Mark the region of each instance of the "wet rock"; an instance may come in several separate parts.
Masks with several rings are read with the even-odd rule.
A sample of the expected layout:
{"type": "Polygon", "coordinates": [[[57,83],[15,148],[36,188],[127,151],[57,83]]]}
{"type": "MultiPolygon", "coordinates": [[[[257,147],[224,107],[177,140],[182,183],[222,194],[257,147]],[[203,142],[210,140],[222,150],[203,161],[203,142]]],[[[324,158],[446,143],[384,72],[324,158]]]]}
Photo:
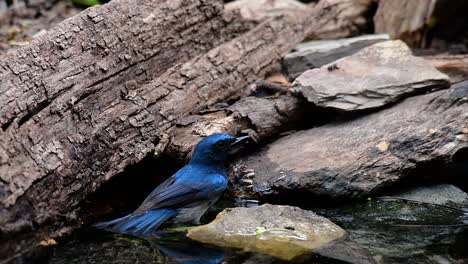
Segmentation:
{"type": "Polygon", "coordinates": [[[322,107],[328,107],[346,111],[350,111],[376,108],[396,101],[411,94],[446,88],[450,85],[448,76],[441,73],[423,59],[413,56],[409,48],[401,41],[384,41],[363,49],[355,54],[319,68],[306,71],[295,80],[295,89],[310,101],[322,107]]]}
{"type": "Polygon", "coordinates": [[[265,204],[259,207],[245,208],[237,208],[227,209],[220,213],[214,221],[208,224],[190,229],[188,233],[189,238],[202,242],[225,247],[240,248],[248,251],[252,251],[274,256],[284,260],[296,260],[305,258],[311,255],[313,251],[319,247],[345,236],[346,232],[342,229],[324,217],[319,216],[312,212],[303,210],[296,207],[265,204]]]}
{"type": "Polygon", "coordinates": [[[468,209],[468,194],[457,187],[449,184],[435,184],[437,185],[415,187],[415,188],[394,193],[389,196],[391,198],[403,199],[425,203],[441,205],[452,206],[468,209]]]}
{"type": "Polygon", "coordinates": [[[389,36],[386,34],[380,34],[376,35],[365,35],[357,37],[333,40],[319,40],[304,42],[295,47],[292,52],[283,57],[282,66],[290,79],[294,79],[308,69],[318,68],[344,57],[351,55],[365,47],[385,40],[389,40],[389,36]]]}
{"type": "Polygon", "coordinates": [[[329,218],[347,230],[349,236],[337,242],[321,248],[320,254],[351,263],[383,263],[388,264],[411,263],[415,264],[432,263],[466,263],[468,256],[465,249],[468,229],[466,225],[467,216],[461,211],[453,208],[432,204],[398,200],[382,200],[378,199],[356,204],[351,204],[333,208],[325,208],[316,210],[321,214],[329,218]],[[443,259],[447,262],[436,262],[435,259],[443,259]]]}
{"type": "Polygon", "coordinates": [[[367,197],[393,185],[402,180],[418,180],[418,173],[424,172],[425,180],[439,178],[447,173],[446,168],[452,168],[462,177],[468,175],[468,87],[468,81],[454,85],[451,89],[408,98],[404,101],[387,109],[347,121],[336,121],[326,125],[294,133],[270,144],[261,150],[239,160],[233,166],[229,177],[234,186],[230,190],[240,197],[261,199],[268,198],[312,201],[319,198],[321,203],[326,198],[334,201],[338,198],[346,199],[367,197]],[[237,184],[244,179],[250,179],[253,183],[248,186],[237,184]]]}
{"type": "Polygon", "coordinates": [[[239,10],[242,17],[247,20],[251,20],[259,22],[264,20],[269,17],[276,16],[280,14],[290,14],[295,12],[302,11],[306,10],[307,5],[295,0],[284,0],[280,1],[272,0],[258,0],[254,1],[248,0],[238,0],[226,4],[225,7],[226,10],[239,10]]]}

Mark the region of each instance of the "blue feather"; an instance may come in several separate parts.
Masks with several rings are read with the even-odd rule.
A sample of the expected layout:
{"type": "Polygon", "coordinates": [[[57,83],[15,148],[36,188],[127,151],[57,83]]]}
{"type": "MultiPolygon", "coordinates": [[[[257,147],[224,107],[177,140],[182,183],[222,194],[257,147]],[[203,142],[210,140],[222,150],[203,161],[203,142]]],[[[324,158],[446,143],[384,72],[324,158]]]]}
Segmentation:
{"type": "Polygon", "coordinates": [[[157,228],[163,223],[169,219],[175,216],[176,212],[174,210],[162,209],[153,210],[138,214],[130,214],[121,218],[116,219],[111,221],[99,223],[94,225],[94,227],[117,233],[128,234],[132,234],[145,237],[154,234],[157,228]]]}
{"type": "Polygon", "coordinates": [[[153,191],[133,213],[118,219],[107,222],[96,224],[95,227],[113,232],[136,235],[145,237],[154,235],[159,226],[163,223],[170,220],[176,223],[198,223],[200,218],[213,203],[220,197],[222,193],[227,187],[228,182],[226,177],[225,166],[230,149],[234,146],[241,140],[246,138],[236,138],[226,134],[214,134],[205,138],[198,143],[194,151],[193,157],[189,163],[153,190],[153,191]]]}

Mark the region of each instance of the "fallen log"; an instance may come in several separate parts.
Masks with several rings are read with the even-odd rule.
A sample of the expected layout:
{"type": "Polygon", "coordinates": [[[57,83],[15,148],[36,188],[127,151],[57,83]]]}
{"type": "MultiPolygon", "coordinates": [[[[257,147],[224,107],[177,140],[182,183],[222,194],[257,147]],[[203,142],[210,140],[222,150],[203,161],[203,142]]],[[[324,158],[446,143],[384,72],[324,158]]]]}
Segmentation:
{"type": "Polygon", "coordinates": [[[257,153],[241,159],[233,166],[230,177],[234,187],[233,191],[236,195],[252,198],[268,199],[297,197],[297,201],[310,201],[315,198],[323,198],[321,202],[338,199],[363,198],[377,193],[397,183],[414,180],[418,178],[418,172],[423,172],[425,179],[446,177],[444,168],[453,167],[461,170],[462,176],[467,174],[468,148],[468,80],[447,90],[409,98],[393,107],[348,121],[336,122],[308,130],[298,132],[282,138],[268,145],[257,153]]]}
{"type": "Polygon", "coordinates": [[[375,31],[377,33],[388,33],[392,39],[400,39],[405,41],[409,45],[413,47],[421,47],[425,46],[425,35],[427,31],[429,20],[432,16],[437,0],[416,0],[412,1],[396,0],[381,0],[378,4],[378,8],[374,17],[375,31]]]}
{"type": "Polygon", "coordinates": [[[314,8],[321,9],[331,9],[335,14],[334,19],[325,24],[307,37],[309,40],[330,39],[335,39],[359,35],[360,34],[372,32],[372,23],[371,18],[375,1],[369,0],[321,0],[316,3],[308,4],[314,6],[314,8]]]}
{"type": "Polygon", "coordinates": [[[455,83],[468,79],[468,55],[458,55],[442,54],[437,55],[429,56],[424,56],[424,59],[428,61],[432,65],[442,72],[446,74],[450,77],[450,82],[455,83]]]}
{"type": "Polygon", "coordinates": [[[167,147],[167,154],[183,160],[187,160],[190,153],[196,143],[204,137],[213,133],[226,132],[232,134],[245,133],[250,135],[254,139],[266,140],[289,130],[300,128],[306,115],[311,108],[311,105],[303,99],[289,94],[281,94],[265,97],[261,97],[249,96],[241,99],[232,105],[224,109],[203,114],[188,116],[177,123],[173,133],[174,135],[167,147]]]}
{"type": "MultiPolygon", "coordinates": [[[[333,9],[313,10],[294,16],[278,16],[267,20],[246,33],[230,40],[243,27],[234,21],[230,15],[222,12],[222,5],[216,0],[204,1],[193,0],[182,3],[171,1],[133,1],[116,0],[100,7],[91,8],[60,24],[46,34],[36,39],[28,46],[9,53],[0,58],[0,125],[0,229],[2,236],[0,255],[12,255],[42,238],[60,236],[80,224],[80,219],[76,212],[80,201],[130,164],[136,163],[152,152],[166,152],[167,139],[175,136],[174,129],[181,120],[219,102],[240,97],[244,87],[269,71],[285,53],[312,32],[335,17],[333,9]]],[[[175,147],[170,150],[185,154],[189,148],[175,147]]]]}

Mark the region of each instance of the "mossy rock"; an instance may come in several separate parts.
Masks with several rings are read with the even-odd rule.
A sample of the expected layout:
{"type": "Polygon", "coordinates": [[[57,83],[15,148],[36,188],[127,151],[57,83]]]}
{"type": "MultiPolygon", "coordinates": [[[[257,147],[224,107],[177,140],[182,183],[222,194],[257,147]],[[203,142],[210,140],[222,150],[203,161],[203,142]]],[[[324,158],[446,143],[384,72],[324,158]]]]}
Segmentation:
{"type": "Polygon", "coordinates": [[[324,245],[341,238],[346,235],[346,231],[327,219],[318,215],[311,211],[307,211],[296,207],[265,204],[259,207],[226,209],[219,214],[214,221],[206,225],[195,227],[190,229],[187,236],[193,240],[224,247],[237,248],[245,250],[270,255],[285,260],[302,260],[312,255],[316,249],[324,245]]]}

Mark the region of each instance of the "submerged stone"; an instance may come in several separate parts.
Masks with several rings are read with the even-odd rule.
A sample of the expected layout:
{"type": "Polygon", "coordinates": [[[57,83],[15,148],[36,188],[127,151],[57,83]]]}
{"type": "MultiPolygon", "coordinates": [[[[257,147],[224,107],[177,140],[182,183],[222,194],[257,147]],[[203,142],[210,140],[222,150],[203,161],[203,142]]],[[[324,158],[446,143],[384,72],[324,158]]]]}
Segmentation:
{"type": "Polygon", "coordinates": [[[401,199],[425,203],[438,205],[453,206],[457,208],[464,209],[468,211],[468,194],[462,190],[455,186],[448,184],[434,184],[436,185],[425,186],[421,186],[409,189],[394,193],[389,196],[390,198],[401,199]]]}
{"type": "Polygon", "coordinates": [[[224,247],[237,248],[269,255],[285,260],[295,260],[307,258],[318,248],[322,246],[345,236],[346,231],[327,219],[318,215],[311,211],[307,211],[296,207],[265,204],[259,207],[226,209],[218,215],[214,221],[208,224],[190,229],[187,236],[193,240],[224,247]]]}
{"type": "Polygon", "coordinates": [[[295,81],[295,89],[310,101],[319,106],[333,108],[345,111],[350,111],[377,108],[391,103],[415,93],[421,93],[446,88],[450,85],[448,76],[440,72],[423,59],[413,56],[407,45],[399,40],[381,42],[365,48],[354,54],[318,68],[309,70],[300,75],[295,81]]]}
{"type": "Polygon", "coordinates": [[[421,264],[425,263],[467,263],[468,259],[466,248],[468,227],[466,223],[468,217],[463,211],[456,208],[435,204],[396,199],[392,200],[384,199],[373,199],[364,203],[346,205],[335,208],[325,208],[316,210],[321,214],[335,222],[347,230],[348,234],[346,238],[335,243],[320,248],[319,253],[324,256],[356,264],[369,263],[384,263],[388,264],[407,263],[421,264]],[[436,259],[445,260],[437,262],[436,259]]]}

